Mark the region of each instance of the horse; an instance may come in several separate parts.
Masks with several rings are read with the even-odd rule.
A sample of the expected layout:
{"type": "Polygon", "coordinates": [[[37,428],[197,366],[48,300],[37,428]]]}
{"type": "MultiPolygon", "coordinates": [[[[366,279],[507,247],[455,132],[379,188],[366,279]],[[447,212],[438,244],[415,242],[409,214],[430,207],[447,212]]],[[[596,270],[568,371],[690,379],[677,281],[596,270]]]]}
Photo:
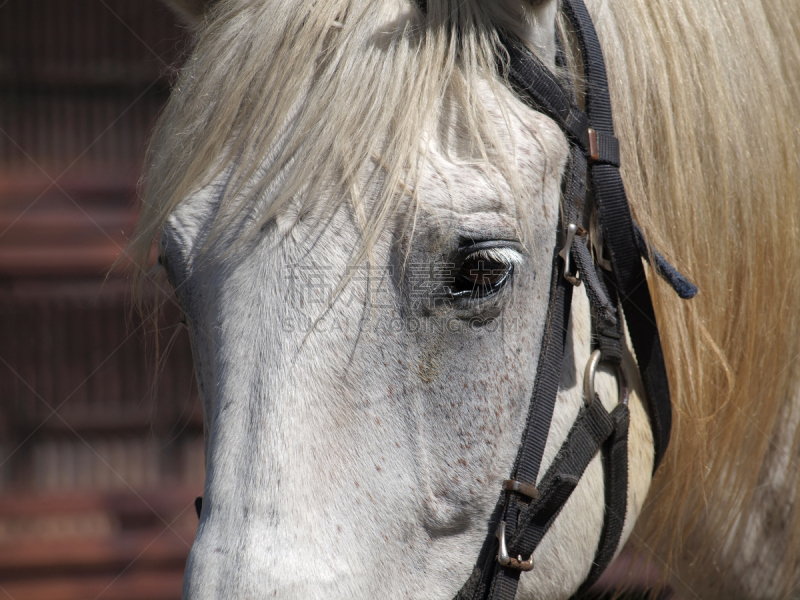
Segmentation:
{"type": "MultiPolygon", "coordinates": [[[[144,274],[154,240],[159,244],[159,267],[176,291],[189,330],[205,418],[206,481],[197,535],[186,565],[183,597],[374,598],[452,599],[468,579],[488,533],[499,491],[513,464],[536,378],[568,150],[565,133],[511,90],[498,57],[498,30],[509,32],[581,96],[585,89],[574,40],[558,0],[327,0],[189,0],[172,3],[190,22],[196,40],[149,145],[140,222],[132,249],[144,274]]],[[[586,0],[605,55],[623,176],[633,214],[648,240],[694,281],[701,293],[691,302],[681,300],[647,268],[672,394],[672,441],[654,476],[655,441],[629,336],[621,365],[630,389],[627,502],[620,542],[644,554],[686,598],[773,598],[793,593],[800,582],[800,517],[797,512],[800,324],[800,215],[796,89],[800,89],[800,5],[792,0],[586,0]]],[[[604,467],[598,455],[592,461],[521,575],[517,598],[568,598],[580,588],[591,569],[604,521],[604,467]]],[[[583,405],[584,368],[591,355],[590,306],[584,287],[575,287],[558,392],[539,475],[552,463],[583,405]]],[[[609,410],[617,403],[619,378],[602,367],[597,374],[597,395],[609,410]]]]}

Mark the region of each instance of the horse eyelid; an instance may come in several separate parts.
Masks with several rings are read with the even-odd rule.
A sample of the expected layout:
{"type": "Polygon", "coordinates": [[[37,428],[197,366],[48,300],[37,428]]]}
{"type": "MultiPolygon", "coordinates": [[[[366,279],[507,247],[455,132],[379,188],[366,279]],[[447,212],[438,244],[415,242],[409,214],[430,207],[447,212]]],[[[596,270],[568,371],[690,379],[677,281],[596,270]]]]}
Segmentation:
{"type": "Polygon", "coordinates": [[[524,261],[523,255],[512,247],[505,246],[495,247],[497,246],[478,249],[470,253],[465,257],[464,262],[471,260],[484,260],[498,262],[506,265],[510,268],[520,266],[524,261]]]}

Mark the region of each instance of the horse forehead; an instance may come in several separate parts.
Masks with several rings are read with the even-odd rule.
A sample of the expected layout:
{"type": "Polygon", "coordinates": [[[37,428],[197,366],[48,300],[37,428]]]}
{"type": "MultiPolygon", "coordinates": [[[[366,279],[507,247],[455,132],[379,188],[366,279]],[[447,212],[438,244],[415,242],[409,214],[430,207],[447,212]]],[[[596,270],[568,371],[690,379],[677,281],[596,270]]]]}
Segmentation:
{"type": "MultiPolygon", "coordinates": [[[[559,176],[568,152],[566,140],[560,129],[551,119],[523,105],[506,90],[491,90],[484,81],[479,86],[489,116],[499,123],[506,152],[504,159],[508,167],[516,169],[529,192],[522,196],[523,207],[519,205],[500,169],[465,150],[460,135],[428,138],[427,143],[428,150],[418,185],[421,206],[451,224],[455,221],[465,235],[488,229],[511,236],[518,232],[520,211],[548,214],[552,203],[557,201],[544,195],[548,179],[559,176]]],[[[177,207],[166,221],[183,250],[184,257],[190,261],[203,249],[225,189],[227,172],[220,175],[215,181],[194,193],[177,207]]],[[[281,234],[284,243],[276,246],[294,245],[298,241],[288,233],[298,224],[296,206],[289,204],[287,213],[276,216],[274,234],[281,234]]],[[[451,129],[459,130],[463,127],[457,120],[443,125],[451,129]]],[[[341,235],[339,228],[333,227],[325,230],[341,235]]]]}
{"type": "Polygon", "coordinates": [[[516,211],[515,206],[508,193],[507,187],[497,174],[493,173],[485,165],[469,164],[447,158],[438,153],[432,153],[426,165],[419,183],[419,194],[423,209],[428,208],[441,213],[453,213],[453,215],[469,215],[475,213],[495,213],[513,215],[516,211]]]}
{"type": "MultiPolygon", "coordinates": [[[[473,151],[472,143],[457,136],[429,139],[427,159],[419,184],[420,197],[427,207],[467,215],[474,213],[496,214],[514,217],[520,209],[499,166],[488,163],[481,157],[470,156],[473,151]]],[[[543,192],[548,179],[557,176],[564,164],[568,150],[566,139],[558,126],[548,117],[521,105],[515,98],[498,98],[493,95],[485,99],[488,114],[497,121],[508,126],[499,128],[502,140],[505,144],[503,160],[508,168],[515,169],[529,191],[543,192]]],[[[461,125],[452,121],[448,127],[458,129],[461,125]]],[[[525,194],[522,200],[533,199],[534,194],[525,194]]]]}
{"type": "MultiPolygon", "coordinates": [[[[493,166],[481,163],[468,164],[434,155],[424,171],[419,187],[424,201],[432,205],[467,212],[490,212],[497,211],[514,214],[517,209],[508,183],[501,172],[493,166]]],[[[561,162],[551,160],[552,156],[535,150],[530,143],[526,141],[518,153],[524,154],[522,158],[513,155],[508,158],[512,160],[516,159],[516,166],[527,187],[535,189],[542,187],[550,162],[561,162]]]]}

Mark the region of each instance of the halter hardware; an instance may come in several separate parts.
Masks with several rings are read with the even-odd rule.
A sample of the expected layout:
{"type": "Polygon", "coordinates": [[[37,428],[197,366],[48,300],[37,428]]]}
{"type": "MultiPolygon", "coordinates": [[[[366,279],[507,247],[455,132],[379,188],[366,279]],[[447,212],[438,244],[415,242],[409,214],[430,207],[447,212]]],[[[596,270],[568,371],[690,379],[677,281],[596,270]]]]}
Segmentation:
{"type": "Polygon", "coordinates": [[[589,147],[588,152],[587,160],[590,165],[598,161],[600,158],[597,136],[596,131],[591,127],[587,129],[589,147]]]}
{"type": "Polygon", "coordinates": [[[573,276],[571,269],[571,250],[576,234],[581,236],[586,234],[585,230],[574,223],[570,223],[567,229],[566,240],[564,245],[558,255],[564,260],[563,277],[577,288],[582,283],[580,271],[576,270],[573,276]]]}
{"type": "MultiPolygon", "coordinates": [[[[595,387],[595,377],[598,366],[603,362],[602,354],[600,349],[595,349],[592,353],[585,367],[583,384],[586,406],[590,405],[594,400],[596,396],[595,387]]],[[[618,404],[627,406],[629,394],[625,375],[621,364],[609,363],[614,366],[617,380],[618,392],[618,404]]]]}
{"type": "Polygon", "coordinates": [[[527,497],[528,498],[534,500],[538,499],[539,493],[535,486],[531,484],[525,483],[515,480],[508,479],[503,482],[502,490],[509,492],[515,492],[527,497]]]}
{"type": "Polygon", "coordinates": [[[501,521],[497,531],[496,536],[499,541],[499,548],[497,558],[498,562],[503,566],[521,571],[529,571],[533,570],[533,560],[532,556],[527,560],[523,560],[521,554],[516,558],[511,557],[508,553],[505,534],[506,526],[505,521],[501,521]]]}

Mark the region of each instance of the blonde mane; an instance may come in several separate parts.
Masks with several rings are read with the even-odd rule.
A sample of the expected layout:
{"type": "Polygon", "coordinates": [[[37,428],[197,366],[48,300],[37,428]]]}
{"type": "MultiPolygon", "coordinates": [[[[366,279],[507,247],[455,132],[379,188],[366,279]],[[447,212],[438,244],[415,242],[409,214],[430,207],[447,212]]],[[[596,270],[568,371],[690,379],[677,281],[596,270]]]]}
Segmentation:
{"type": "Polygon", "coordinates": [[[498,165],[517,193],[522,187],[504,155],[492,149],[503,147],[474,86],[481,79],[494,86],[496,34],[480,1],[432,0],[425,16],[409,1],[334,0],[323,2],[288,0],[220,0],[199,32],[194,51],[185,66],[158,125],[148,153],[142,214],[132,249],[139,263],[145,263],[153,240],[157,239],[166,218],[181,201],[229,168],[233,170],[223,199],[216,230],[222,230],[238,212],[250,209],[253,199],[273,192],[267,188],[279,177],[282,183],[263,214],[256,215],[250,233],[255,232],[293,200],[302,199],[301,216],[318,207],[325,215],[343,201],[349,202],[363,236],[356,264],[362,260],[398,203],[398,194],[412,193],[419,160],[424,154],[423,131],[435,131],[446,95],[457,107],[478,159],[498,165]],[[356,181],[369,163],[377,167],[371,174],[383,176],[382,195],[367,206],[359,191],[370,186],[356,181]],[[317,207],[319,197],[333,199],[329,206],[317,207]]]}
{"type": "MultiPolygon", "coordinates": [[[[797,389],[800,334],[800,171],[798,167],[800,108],[794,98],[800,88],[800,4],[795,1],[635,0],[604,3],[596,22],[601,40],[620,40],[619,48],[604,44],[627,187],[635,215],[650,239],[699,286],[701,294],[691,302],[680,301],[654,276],[651,280],[675,405],[672,441],[635,536],[667,572],[701,522],[736,539],[744,534],[734,516],[749,509],[782,404],[797,389]]],[[[425,21],[411,2],[386,3],[367,0],[221,0],[210,14],[158,126],[150,148],[142,214],[132,248],[142,266],[169,213],[185,198],[231,166],[231,182],[223,200],[234,212],[246,209],[239,192],[247,184],[250,198],[266,192],[269,183],[280,176],[280,190],[254,224],[255,230],[298,196],[311,208],[319,190],[350,204],[362,230],[361,259],[397,205],[398,193],[411,188],[422,156],[421,133],[437,123],[446,91],[458,102],[478,155],[492,163],[506,165],[475,88],[479,79],[496,81],[495,34],[480,0],[429,0],[425,21]],[[385,182],[381,197],[367,208],[354,181],[365,164],[379,160],[385,182]],[[409,18],[399,23],[386,18],[404,5],[409,18]],[[386,22],[385,32],[376,37],[374,24],[386,22]],[[269,169],[261,169],[270,151],[269,169]]],[[[775,571],[787,584],[800,567],[800,510],[791,514],[794,536],[775,571]]],[[[697,569],[724,571],[729,565],[719,564],[719,538],[692,548],[697,569]]],[[[800,490],[790,489],[786,496],[800,498],[800,490]]]]}
{"type": "MultiPolygon", "coordinates": [[[[622,146],[625,183],[635,215],[649,236],[699,286],[700,294],[691,302],[679,301],[655,276],[650,278],[671,384],[674,424],[669,452],[657,474],[645,514],[640,520],[636,536],[665,570],[676,561],[684,542],[691,541],[691,569],[721,577],[729,567],[719,549],[726,542],[735,548],[744,536],[744,522],[735,516],[759,509],[751,503],[782,405],[797,397],[800,344],[800,183],[798,167],[800,109],[795,97],[800,86],[800,4],[791,0],[745,1],[640,0],[606,4],[612,13],[600,21],[600,35],[623,40],[622,47],[606,50],[607,67],[611,73],[615,123],[622,146]],[[696,539],[701,522],[703,531],[730,532],[715,538],[696,539]]],[[[764,573],[765,581],[781,580],[788,586],[800,568],[800,511],[794,510],[786,527],[794,534],[771,574],[764,573]]],[[[785,489],[782,501],[796,507],[800,489],[785,489]]]]}

